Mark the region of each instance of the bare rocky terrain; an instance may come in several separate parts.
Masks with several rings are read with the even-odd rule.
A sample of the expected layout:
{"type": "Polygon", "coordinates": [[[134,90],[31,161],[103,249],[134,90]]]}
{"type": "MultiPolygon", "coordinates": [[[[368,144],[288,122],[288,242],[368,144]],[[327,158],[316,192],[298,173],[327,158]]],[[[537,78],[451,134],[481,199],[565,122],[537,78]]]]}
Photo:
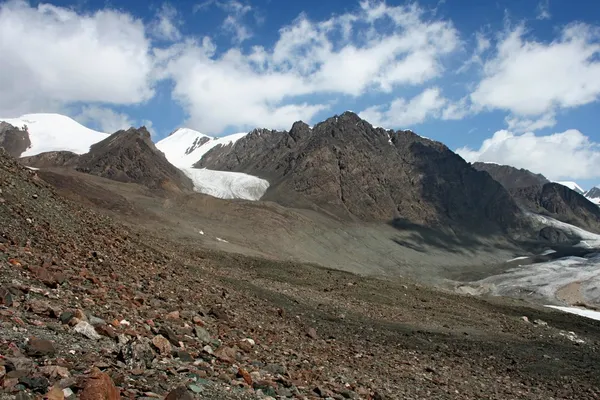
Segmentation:
{"type": "MultiPolygon", "coordinates": [[[[273,203],[216,200],[205,195],[157,192],[146,186],[117,182],[71,170],[29,170],[4,153],[0,153],[0,398],[101,399],[133,398],[210,399],[287,398],[310,399],[594,399],[600,397],[600,322],[537,307],[522,301],[500,298],[477,298],[430,288],[405,277],[368,277],[277,257],[265,246],[252,252],[252,226],[257,237],[272,229],[274,236],[299,226],[325,236],[353,232],[345,222],[332,218],[315,224],[309,210],[286,209],[273,203]],[[239,216],[253,216],[244,226],[239,216]]],[[[395,238],[423,258],[434,248],[447,256],[458,237],[435,236],[403,226],[387,227],[402,234],[395,238]]],[[[479,245],[484,255],[486,243],[478,242],[456,258],[468,259],[479,245]]],[[[514,250],[506,243],[506,254],[514,250]]]]}
{"type": "Polygon", "coordinates": [[[487,163],[474,163],[473,167],[478,170],[487,172],[494,179],[503,185],[515,200],[519,206],[531,212],[552,217],[561,221],[572,224],[596,233],[600,232],[600,208],[595,204],[589,201],[584,195],[580,194],[561,184],[550,182],[542,175],[533,173],[524,169],[518,169],[510,166],[487,163]]]}

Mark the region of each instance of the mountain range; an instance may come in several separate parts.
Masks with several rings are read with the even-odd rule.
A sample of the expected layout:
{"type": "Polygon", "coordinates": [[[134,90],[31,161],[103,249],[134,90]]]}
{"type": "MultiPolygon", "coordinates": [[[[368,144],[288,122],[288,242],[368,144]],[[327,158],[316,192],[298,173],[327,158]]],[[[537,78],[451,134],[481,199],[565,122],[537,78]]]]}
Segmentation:
{"type": "Polygon", "coordinates": [[[5,120],[0,137],[8,150],[32,167],[62,167],[119,181],[138,183],[152,189],[188,193],[194,190],[218,197],[270,201],[292,208],[314,210],[340,220],[387,223],[399,229],[409,226],[434,228],[445,232],[518,236],[532,235],[526,212],[541,213],[595,232],[600,231],[600,211],[583,196],[563,185],[551,182],[541,175],[507,166],[481,163],[469,164],[441,143],[420,136],[411,131],[394,131],[374,127],[349,111],[312,126],[297,121],[287,132],[262,129],[216,138],[186,128],[178,129],[154,145],[146,128],[123,130],[110,135],[88,129],[67,117],[55,114],[29,114],[16,119],[5,120]]]}

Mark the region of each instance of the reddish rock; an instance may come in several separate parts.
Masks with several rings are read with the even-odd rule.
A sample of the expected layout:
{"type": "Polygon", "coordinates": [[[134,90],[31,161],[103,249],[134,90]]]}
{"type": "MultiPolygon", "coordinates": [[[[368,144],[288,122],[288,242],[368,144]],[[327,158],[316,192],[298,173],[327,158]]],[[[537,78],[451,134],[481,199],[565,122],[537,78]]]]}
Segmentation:
{"type": "Polygon", "coordinates": [[[222,346],[214,352],[215,356],[222,361],[232,364],[235,362],[236,358],[236,354],[237,352],[235,348],[228,347],[226,346],[222,346]]]}
{"type": "Polygon", "coordinates": [[[313,339],[318,339],[318,335],[316,329],[311,327],[307,331],[307,336],[313,339]]]}
{"type": "Polygon", "coordinates": [[[193,397],[189,392],[186,387],[182,386],[180,386],[173,390],[166,396],[165,400],[193,400],[193,397]]]}
{"type": "Polygon", "coordinates": [[[50,390],[44,397],[45,399],[50,400],[64,400],[65,396],[63,391],[60,387],[56,386],[55,386],[50,389],[50,390]]]}
{"type": "Polygon", "coordinates": [[[51,356],[55,355],[56,349],[52,341],[41,339],[31,338],[26,346],[26,351],[27,355],[34,357],[51,356]]]}
{"type": "Polygon", "coordinates": [[[247,384],[251,386],[252,384],[252,379],[250,375],[245,369],[241,368],[239,368],[238,371],[238,376],[242,377],[246,383],[247,384]]]}
{"type": "Polygon", "coordinates": [[[97,368],[95,366],[89,376],[84,383],[82,391],[79,396],[79,400],[120,400],[120,393],[109,376],[102,372],[97,368]]]}
{"type": "Polygon", "coordinates": [[[180,318],[180,314],[179,311],[174,311],[167,314],[166,313],[165,319],[173,320],[177,320],[180,318]]]}
{"type": "Polygon", "coordinates": [[[152,344],[157,348],[161,355],[170,355],[172,350],[172,347],[170,342],[165,337],[161,335],[156,335],[152,340],[152,344]]]}

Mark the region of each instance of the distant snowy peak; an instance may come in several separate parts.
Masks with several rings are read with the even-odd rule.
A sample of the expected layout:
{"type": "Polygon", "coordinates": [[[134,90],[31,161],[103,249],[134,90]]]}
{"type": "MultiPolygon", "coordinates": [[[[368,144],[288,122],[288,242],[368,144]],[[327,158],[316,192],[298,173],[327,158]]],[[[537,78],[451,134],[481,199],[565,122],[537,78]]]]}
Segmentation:
{"type": "Polygon", "coordinates": [[[572,190],[573,190],[578,193],[583,195],[585,192],[576,182],[568,181],[558,181],[554,182],[557,183],[567,187],[572,190]]]}
{"type": "Polygon", "coordinates": [[[186,168],[191,167],[197,162],[211,149],[219,145],[226,146],[234,143],[241,138],[248,134],[246,133],[239,133],[217,138],[209,136],[194,130],[187,128],[179,128],[167,137],[156,143],[157,148],[162,151],[171,163],[180,168],[186,168]]]}
{"type": "Polygon", "coordinates": [[[91,145],[96,143],[108,137],[108,134],[90,129],[80,124],[74,120],[64,115],[47,113],[48,114],[27,114],[17,118],[0,118],[0,121],[3,121],[18,128],[24,128],[26,125],[31,144],[27,150],[20,155],[24,157],[36,155],[44,152],[55,151],[69,151],[78,154],[83,154],[88,152],[91,145]]]}

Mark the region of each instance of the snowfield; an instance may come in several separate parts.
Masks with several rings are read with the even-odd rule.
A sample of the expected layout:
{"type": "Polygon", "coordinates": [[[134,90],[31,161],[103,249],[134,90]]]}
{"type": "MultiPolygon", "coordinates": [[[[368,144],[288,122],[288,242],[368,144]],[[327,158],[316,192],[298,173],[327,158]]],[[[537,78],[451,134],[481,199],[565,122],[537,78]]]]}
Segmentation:
{"type": "Polygon", "coordinates": [[[26,124],[28,129],[31,145],[22,155],[22,157],[36,155],[44,152],[55,151],[70,151],[77,154],[83,154],[88,152],[91,145],[100,141],[109,136],[108,134],[90,129],[80,124],[74,120],[64,115],[47,113],[49,114],[27,114],[17,118],[0,118],[0,120],[10,124],[18,128],[23,128],[26,124]]]}
{"type": "MultiPolygon", "coordinates": [[[[183,171],[186,175],[192,179],[196,191],[224,199],[238,199],[256,200],[260,199],[270,185],[267,181],[253,176],[241,173],[192,168],[193,164],[200,160],[209,150],[217,146],[230,146],[248,133],[239,133],[218,138],[214,138],[191,129],[181,127],[170,136],[156,143],[157,148],[164,153],[168,161],[183,171]],[[200,139],[207,142],[200,145],[200,139]]],[[[4,121],[18,128],[27,126],[31,145],[22,155],[24,157],[52,151],[70,151],[77,154],[86,154],[92,145],[107,138],[109,134],[89,129],[70,118],[59,114],[27,114],[17,118],[0,118],[0,121],[4,121]]]]}
{"type": "Polygon", "coordinates": [[[269,186],[269,182],[254,176],[242,173],[225,171],[217,171],[205,169],[189,168],[179,168],[193,181],[195,190],[201,193],[224,199],[234,199],[259,200],[264,194],[269,186]]]}
{"type": "MultiPolygon", "coordinates": [[[[530,298],[549,302],[568,303],[567,299],[561,294],[561,290],[568,288],[568,297],[572,303],[574,298],[589,304],[600,305],[600,254],[591,249],[600,249],[600,236],[577,227],[551,218],[530,213],[529,216],[542,227],[551,226],[561,229],[571,236],[578,237],[582,241],[576,246],[586,249],[590,249],[590,253],[582,257],[566,257],[546,262],[519,266],[509,269],[503,273],[472,282],[457,288],[459,292],[474,294],[488,294],[502,296],[521,297],[525,296],[530,298]]],[[[517,257],[509,262],[527,258],[525,257],[517,257]]],[[[556,251],[547,251],[541,254],[550,254],[556,251]]]]}
{"type": "Polygon", "coordinates": [[[201,193],[224,199],[234,199],[259,200],[269,187],[268,181],[251,175],[236,172],[191,168],[197,162],[210,150],[218,146],[232,146],[240,139],[247,135],[247,133],[238,133],[218,138],[214,138],[188,128],[177,129],[172,135],[156,143],[157,148],[164,153],[168,161],[180,169],[193,181],[195,190],[201,193]],[[200,145],[201,140],[207,141],[200,145]]]}

